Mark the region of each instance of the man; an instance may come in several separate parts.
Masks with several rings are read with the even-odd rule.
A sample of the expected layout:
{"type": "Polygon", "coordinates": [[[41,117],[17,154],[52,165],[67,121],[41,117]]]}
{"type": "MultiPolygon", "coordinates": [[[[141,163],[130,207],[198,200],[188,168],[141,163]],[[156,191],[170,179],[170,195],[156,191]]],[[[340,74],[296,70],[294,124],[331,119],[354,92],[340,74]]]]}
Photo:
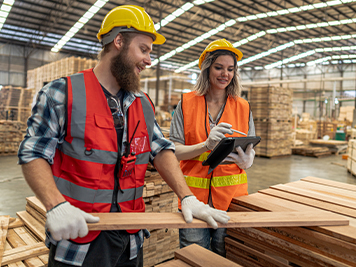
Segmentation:
{"type": "Polygon", "coordinates": [[[217,222],[226,223],[229,218],[226,213],[211,208],[196,199],[186,184],[174,153],[174,145],[164,138],[154,118],[154,107],[147,95],[139,91],[140,86],[139,77],[142,70],[151,63],[150,54],[153,44],[163,44],[166,39],[155,31],[153,21],[142,7],[125,5],[113,9],[106,15],[97,36],[103,47],[96,67],[49,83],[40,92],[28,123],[27,134],[19,149],[19,159],[26,181],[47,209],[47,243],[50,248],[49,266],[143,266],[142,256],[143,230],[121,231],[88,231],[87,223],[98,222],[99,218],[92,216],[89,212],[144,212],[144,203],[142,197],[145,173],[148,161],[152,162],[162,177],[178,196],[182,203],[182,212],[186,222],[191,222],[193,217],[205,220],[213,227],[217,229],[217,222]]]}

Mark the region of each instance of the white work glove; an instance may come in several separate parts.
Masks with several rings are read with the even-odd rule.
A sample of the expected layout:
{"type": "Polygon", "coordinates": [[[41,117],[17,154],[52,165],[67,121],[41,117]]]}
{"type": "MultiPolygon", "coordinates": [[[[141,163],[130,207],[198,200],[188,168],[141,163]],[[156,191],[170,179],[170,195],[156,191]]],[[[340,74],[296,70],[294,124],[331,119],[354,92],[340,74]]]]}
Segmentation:
{"type": "Polygon", "coordinates": [[[236,153],[230,153],[223,161],[223,163],[230,162],[237,164],[240,169],[247,169],[251,167],[252,166],[255,155],[255,152],[253,148],[253,144],[249,144],[247,147],[245,153],[240,146],[236,148],[237,155],[236,153]]]}
{"type": "Polygon", "coordinates": [[[182,200],[181,204],[183,216],[187,223],[191,223],[194,217],[202,220],[206,222],[215,229],[219,228],[218,227],[217,222],[221,223],[226,224],[230,218],[225,211],[219,210],[212,208],[208,205],[200,201],[194,196],[187,196],[182,200]]]}
{"type": "Polygon", "coordinates": [[[230,128],[233,126],[229,124],[223,122],[221,123],[220,123],[213,128],[210,133],[207,140],[205,141],[205,145],[209,150],[213,150],[214,148],[220,141],[222,139],[225,137],[225,134],[233,134],[233,132],[230,128]]]}
{"type": "Polygon", "coordinates": [[[99,217],[95,217],[83,211],[78,208],[73,206],[68,202],[63,202],[52,209],[46,213],[47,220],[46,221],[46,228],[50,232],[53,239],[57,241],[70,239],[74,239],[78,237],[83,237],[88,234],[88,230],[87,223],[94,223],[99,222],[99,217]]]}

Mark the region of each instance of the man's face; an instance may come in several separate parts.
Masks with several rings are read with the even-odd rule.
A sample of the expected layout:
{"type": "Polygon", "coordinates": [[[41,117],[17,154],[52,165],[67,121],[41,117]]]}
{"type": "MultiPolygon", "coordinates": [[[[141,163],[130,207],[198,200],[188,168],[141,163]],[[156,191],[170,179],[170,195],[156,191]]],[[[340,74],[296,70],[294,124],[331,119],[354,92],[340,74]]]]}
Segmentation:
{"type": "Polygon", "coordinates": [[[150,53],[152,50],[152,38],[146,35],[142,34],[136,34],[132,39],[130,44],[124,43],[120,50],[120,54],[112,58],[111,63],[111,71],[113,76],[115,77],[118,84],[121,88],[127,91],[134,92],[138,92],[140,89],[140,72],[144,70],[147,65],[151,65],[150,53]]]}

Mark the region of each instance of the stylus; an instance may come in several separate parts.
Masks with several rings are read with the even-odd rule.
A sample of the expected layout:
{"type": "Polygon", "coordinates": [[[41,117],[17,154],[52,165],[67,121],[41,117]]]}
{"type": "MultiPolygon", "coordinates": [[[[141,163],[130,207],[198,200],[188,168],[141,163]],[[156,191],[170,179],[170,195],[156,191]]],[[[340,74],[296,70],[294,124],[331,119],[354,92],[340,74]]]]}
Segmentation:
{"type": "Polygon", "coordinates": [[[230,128],[232,131],[246,136],[248,135],[244,133],[233,129],[231,128],[230,128]]]}

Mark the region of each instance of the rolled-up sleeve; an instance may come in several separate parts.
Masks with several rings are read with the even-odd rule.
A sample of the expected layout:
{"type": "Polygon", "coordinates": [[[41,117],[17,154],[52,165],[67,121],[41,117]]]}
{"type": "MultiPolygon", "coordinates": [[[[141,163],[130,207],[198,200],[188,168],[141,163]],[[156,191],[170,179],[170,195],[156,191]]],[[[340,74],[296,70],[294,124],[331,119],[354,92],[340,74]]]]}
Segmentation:
{"type": "Polygon", "coordinates": [[[152,165],[153,163],[153,161],[156,155],[163,150],[169,149],[170,150],[175,151],[175,147],[173,143],[169,140],[165,138],[159,126],[155,120],[154,124],[152,142],[151,146],[150,161],[152,165]]]}
{"type": "Polygon", "coordinates": [[[53,164],[53,160],[58,144],[63,143],[65,132],[64,123],[65,125],[65,101],[66,81],[63,79],[58,79],[46,85],[38,94],[36,103],[32,109],[32,113],[27,122],[27,132],[19,147],[18,154],[19,164],[24,164],[30,162],[35,159],[40,158],[47,160],[49,164],[53,164]]]}

